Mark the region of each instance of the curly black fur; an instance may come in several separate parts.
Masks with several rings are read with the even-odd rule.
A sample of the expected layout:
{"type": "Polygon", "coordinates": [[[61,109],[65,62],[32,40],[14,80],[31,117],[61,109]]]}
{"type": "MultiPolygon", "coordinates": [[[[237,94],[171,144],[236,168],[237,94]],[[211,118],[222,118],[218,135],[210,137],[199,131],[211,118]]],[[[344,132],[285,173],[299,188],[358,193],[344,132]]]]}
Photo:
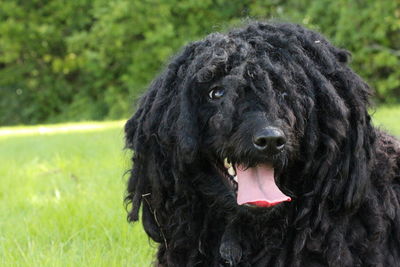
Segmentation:
{"type": "Polygon", "coordinates": [[[156,78],[140,101],[138,110],[125,126],[127,147],[134,151],[133,162],[126,200],[130,204],[129,221],[137,221],[140,207],[144,229],[153,240],[159,243],[157,266],[400,266],[400,141],[372,127],[367,110],[370,93],[368,85],[348,67],[349,53],[333,46],[319,34],[294,24],[255,22],[241,29],[233,30],[227,34],[215,33],[200,41],[189,44],[171,62],[163,73],[156,78]],[[264,161],[273,162],[276,172],[276,182],[284,193],[291,196],[292,200],[269,208],[250,208],[236,204],[235,188],[221,167],[226,156],[233,162],[251,166],[264,161]],[[284,150],[277,154],[257,151],[251,143],[252,129],[271,125],[281,130],[287,139],[284,150]],[[213,98],[209,94],[221,93],[213,98]]]}

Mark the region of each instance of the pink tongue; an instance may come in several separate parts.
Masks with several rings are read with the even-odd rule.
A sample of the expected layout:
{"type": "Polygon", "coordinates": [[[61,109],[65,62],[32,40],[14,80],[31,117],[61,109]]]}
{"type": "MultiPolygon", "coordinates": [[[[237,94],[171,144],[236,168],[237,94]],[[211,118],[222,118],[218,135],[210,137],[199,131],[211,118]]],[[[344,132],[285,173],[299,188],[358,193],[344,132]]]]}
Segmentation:
{"type": "Polygon", "coordinates": [[[285,195],[277,186],[274,179],[274,168],[270,165],[264,164],[260,164],[255,167],[246,169],[240,165],[236,166],[238,189],[237,203],[240,205],[245,204],[250,204],[263,207],[269,207],[280,203],[286,201],[291,201],[291,198],[285,195]]]}

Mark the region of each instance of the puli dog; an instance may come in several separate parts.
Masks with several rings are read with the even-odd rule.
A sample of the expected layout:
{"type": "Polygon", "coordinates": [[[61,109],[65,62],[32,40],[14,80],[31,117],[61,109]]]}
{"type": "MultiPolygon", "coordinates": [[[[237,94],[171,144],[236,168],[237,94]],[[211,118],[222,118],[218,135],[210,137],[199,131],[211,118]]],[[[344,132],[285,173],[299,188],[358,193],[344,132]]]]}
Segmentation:
{"type": "Polygon", "coordinates": [[[373,127],[367,110],[371,92],[367,84],[348,66],[349,52],[335,47],[318,33],[293,24],[252,22],[244,27],[225,33],[213,33],[202,40],[188,44],[153,82],[140,100],[137,111],[125,126],[126,146],[133,151],[133,166],[128,184],[126,200],[129,207],[129,221],[138,221],[140,212],[145,231],[158,245],[156,266],[380,266],[400,266],[400,141],[373,127]]]}

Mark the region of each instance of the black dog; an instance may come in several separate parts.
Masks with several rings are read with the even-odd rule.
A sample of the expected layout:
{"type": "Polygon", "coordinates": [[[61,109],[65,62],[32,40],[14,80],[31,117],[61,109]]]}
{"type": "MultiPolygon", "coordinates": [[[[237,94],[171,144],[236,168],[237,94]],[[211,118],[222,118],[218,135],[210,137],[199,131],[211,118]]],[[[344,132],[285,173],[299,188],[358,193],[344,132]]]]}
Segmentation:
{"type": "Polygon", "coordinates": [[[349,52],[333,47],[323,36],[297,25],[274,23],[253,23],[242,29],[233,30],[227,34],[214,33],[200,41],[189,44],[173,59],[164,72],[155,79],[141,100],[137,111],[125,127],[127,148],[134,150],[133,163],[126,201],[131,205],[129,220],[136,222],[141,205],[144,230],[153,240],[160,243],[157,256],[157,266],[387,266],[400,266],[400,141],[372,127],[367,110],[370,91],[367,84],[348,67],[349,52]]]}

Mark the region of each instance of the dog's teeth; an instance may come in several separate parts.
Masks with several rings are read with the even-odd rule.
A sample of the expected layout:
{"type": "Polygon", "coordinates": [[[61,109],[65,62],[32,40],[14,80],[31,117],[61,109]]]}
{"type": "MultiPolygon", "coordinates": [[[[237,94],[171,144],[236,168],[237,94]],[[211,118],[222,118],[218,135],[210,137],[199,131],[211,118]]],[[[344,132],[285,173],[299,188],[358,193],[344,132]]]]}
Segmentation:
{"type": "Polygon", "coordinates": [[[234,176],[233,178],[235,182],[238,182],[237,176],[234,176]]]}
{"type": "Polygon", "coordinates": [[[224,161],[224,167],[229,170],[231,167],[232,169],[232,164],[229,162],[227,158],[225,158],[224,161]]]}
{"type": "Polygon", "coordinates": [[[232,167],[228,168],[228,171],[229,175],[234,176],[236,176],[236,172],[232,165],[230,166],[232,167]]]}

